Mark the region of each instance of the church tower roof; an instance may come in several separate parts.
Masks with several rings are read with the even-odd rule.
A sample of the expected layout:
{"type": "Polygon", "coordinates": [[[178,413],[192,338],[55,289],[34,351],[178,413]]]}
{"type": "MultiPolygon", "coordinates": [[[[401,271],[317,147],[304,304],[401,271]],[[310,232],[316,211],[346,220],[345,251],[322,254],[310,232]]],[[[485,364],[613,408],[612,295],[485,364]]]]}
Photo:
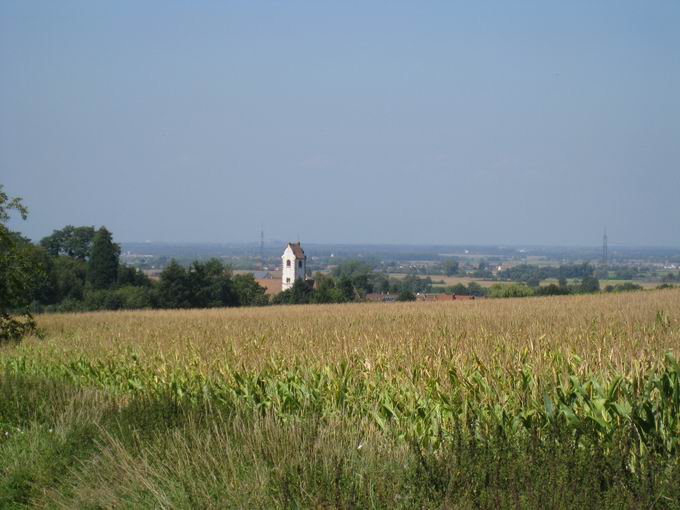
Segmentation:
{"type": "Polygon", "coordinates": [[[289,242],[288,244],[291,248],[296,259],[304,259],[306,258],[303,250],[301,246],[300,242],[295,243],[291,243],[289,242]]]}

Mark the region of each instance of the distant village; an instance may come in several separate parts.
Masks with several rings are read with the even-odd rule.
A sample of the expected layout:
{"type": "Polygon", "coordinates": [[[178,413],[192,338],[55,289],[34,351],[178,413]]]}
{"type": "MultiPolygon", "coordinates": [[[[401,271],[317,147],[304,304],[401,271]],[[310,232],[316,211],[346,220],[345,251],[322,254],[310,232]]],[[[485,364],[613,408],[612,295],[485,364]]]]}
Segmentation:
{"type": "MultiPolygon", "coordinates": [[[[264,242],[257,250],[241,248],[241,254],[236,249],[219,257],[233,269],[233,274],[252,274],[256,282],[265,289],[269,297],[292,288],[297,279],[312,289],[318,286],[314,276],[332,275],[344,262],[357,261],[371,265],[371,271],[387,275],[393,279],[402,279],[408,276],[419,278],[426,283],[413,292],[415,300],[424,302],[467,301],[484,297],[486,289],[503,283],[518,282],[534,285],[558,283],[563,268],[566,281],[572,282],[583,276],[581,269],[587,265],[590,269],[585,273],[611,282],[612,287],[625,284],[647,288],[667,283],[680,282],[680,259],[676,253],[650,253],[620,250],[605,251],[582,249],[543,250],[516,248],[463,248],[447,253],[396,247],[391,252],[381,247],[366,247],[352,252],[346,247],[337,247],[337,254],[329,248],[314,247],[315,256],[309,259],[300,241],[282,244],[277,256],[275,244],[264,249],[264,242]]],[[[151,279],[158,279],[167,256],[151,255],[138,255],[128,251],[126,261],[141,268],[151,279]]],[[[374,291],[370,287],[360,295],[362,300],[376,302],[397,302],[401,293],[388,290],[374,291]]],[[[220,253],[212,244],[206,258],[220,253]]],[[[191,253],[191,258],[200,258],[201,254],[191,253]]]]}

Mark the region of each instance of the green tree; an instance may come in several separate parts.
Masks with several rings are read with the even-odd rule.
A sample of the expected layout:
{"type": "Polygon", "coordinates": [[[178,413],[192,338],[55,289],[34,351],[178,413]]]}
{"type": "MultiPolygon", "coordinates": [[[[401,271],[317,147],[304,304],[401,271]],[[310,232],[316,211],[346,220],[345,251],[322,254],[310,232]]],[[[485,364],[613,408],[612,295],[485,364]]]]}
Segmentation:
{"type": "Polygon", "coordinates": [[[457,283],[456,285],[450,286],[446,288],[445,293],[449,294],[458,295],[468,295],[469,293],[469,289],[462,283],[457,283]]]}
{"type": "Polygon", "coordinates": [[[42,239],[40,243],[48,252],[53,257],[63,255],[81,260],[86,260],[90,255],[94,238],[96,234],[94,227],[88,226],[75,227],[71,225],[67,225],[62,230],[54,230],[52,234],[42,239]]]}
{"type": "Polygon", "coordinates": [[[112,239],[112,234],[103,226],[95,233],[92,243],[92,247],[88,264],[88,279],[93,288],[98,289],[105,289],[110,288],[116,283],[118,276],[120,247],[112,239]]]}
{"type": "Polygon", "coordinates": [[[230,270],[218,259],[213,258],[205,262],[196,261],[192,265],[188,273],[191,306],[198,308],[205,308],[225,306],[238,306],[238,300],[233,288],[230,270]]]}
{"type": "Polygon", "coordinates": [[[35,330],[35,322],[28,309],[31,299],[33,279],[36,269],[32,264],[29,256],[21,244],[21,239],[19,235],[9,230],[6,225],[9,219],[12,211],[17,211],[22,219],[26,219],[28,211],[19,197],[10,198],[3,190],[4,186],[0,185],[0,343],[4,340],[18,340],[29,332],[35,330]]]}
{"type": "Polygon", "coordinates": [[[292,287],[275,295],[272,299],[272,304],[306,304],[312,302],[312,298],[314,291],[309,287],[308,283],[301,279],[296,279],[292,287]]]}
{"type": "Polygon", "coordinates": [[[486,295],[486,289],[483,287],[478,283],[473,281],[473,282],[468,283],[467,290],[468,290],[468,294],[474,296],[481,297],[486,295]]]}
{"type": "Polygon", "coordinates": [[[502,298],[525,297],[529,297],[534,295],[534,290],[524,284],[512,284],[508,285],[496,284],[488,289],[488,296],[492,298],[502,298]]]}
{"type": "Polygon", "coordinates": [[[52,259],[51,268],[51,277],[55,286],[55,301],[60,302],[66,299],[77,300],[82,300],[84,296],[84,291],[87,275],[87,263],[81,260],[72,258],[65,256],[60,256],[52,259]]]}
{"type": "Polygon", "coordinates": [[[345,295],[337,288],[335,279],[331,276],[320,273],[315,274],[315,282],[316,286],[311,297],[311,303],[341,303],[346,301],[345,295]]]}
{"type": "Polygon", "coordinates": [[[307,282],[301,279],[296,279],[291,289],[292,301],[293,304],[306,304],[310,302],[311,298],[312,290],[309,286],[307,282]]]}
{"type": "Polygon", "coordinates": [[[130,286],[151,287],[151,282],[144,272],[139,269],[122,264],[120,264],[118,269],[117,282],[118,286],[130,286]]]}
{"type": "Polygon", "coordinates": [[[342,295],[345,301],[353,301],[355,298],[355,290],[352,281],[349,277],[343,276],[338,280],[337,285],[338,289],[342,295]]]}
{"type": "Polygon", "coordinates": [[[188,308],[192,306],[191,291],[186,270],[173,259],[170,263],[165,267],[161,273],[157,293],[157,305],[162,308],[188,308]]]}
{"type": "Polygon", "coordinates": [[[592,276],[586,276],[582,278],[579,290],[582,293],[594,293],[599,292],[600,288],[599,280],[592,276]]]}
{"type": "Polygon", "coordinates": [[[405,289],[400,292],[397,299],[399,301],[415,301],[416,299],[416,295],[412,291],[408,290],[405,289]]]}
{"type": "Polygon", "coordinates": [[[452,259],[446,259],[442,264],[442,268],[444,273],[448,276],[456,275],[459,271],[459,261],[452,259]]]}
{"type": "Polygon", "coordinates": [[[233,284],[233,288],[236,295],[237,304],[240,306],[260,306],[268,304],[268,299],[266,295],[266,289],[257,283],[254,277],[251,273],[234,275],[232,279],[233,284]]]}

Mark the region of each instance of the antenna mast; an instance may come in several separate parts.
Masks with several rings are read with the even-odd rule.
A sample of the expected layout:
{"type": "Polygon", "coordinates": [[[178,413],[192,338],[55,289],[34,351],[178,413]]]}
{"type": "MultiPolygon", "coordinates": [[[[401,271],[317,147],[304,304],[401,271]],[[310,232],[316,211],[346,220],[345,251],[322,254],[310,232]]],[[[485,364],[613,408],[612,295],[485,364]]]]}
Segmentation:
{"type": "Polygon", "coordinates": [[[608,241],[607,230],[605,226],[604,231],[603,237],[602,258],[602,263],[605,268],[608,264],[608,241]]]}
{"type": "Polygon", "coordinates": [[[264,265],[264,231],[262,227],[260,235],[260,249],[259,253],[260,263],[263,267],[264,265]]]}

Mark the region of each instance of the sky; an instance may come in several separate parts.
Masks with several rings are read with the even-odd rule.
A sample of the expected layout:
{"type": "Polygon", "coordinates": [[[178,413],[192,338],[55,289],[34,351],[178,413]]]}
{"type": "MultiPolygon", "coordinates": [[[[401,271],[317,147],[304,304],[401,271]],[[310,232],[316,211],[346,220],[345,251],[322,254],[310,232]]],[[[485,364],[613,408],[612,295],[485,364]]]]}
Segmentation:
{"type": "Polygon", "coordinates": [[[611,244],[680,247],[680,1],[424,1],[420,2],[126,1],[117,2],[4,0],[0,4],[0,183],[10,195],[23,197],[30,210],[29,220],[11,225],[36,240],[65,225],[107,225],[117,241],[222,242],[258,241],[262,227],[267,238],[325,243],[496,244],[599,245],[606,225],[611,244]]]}

